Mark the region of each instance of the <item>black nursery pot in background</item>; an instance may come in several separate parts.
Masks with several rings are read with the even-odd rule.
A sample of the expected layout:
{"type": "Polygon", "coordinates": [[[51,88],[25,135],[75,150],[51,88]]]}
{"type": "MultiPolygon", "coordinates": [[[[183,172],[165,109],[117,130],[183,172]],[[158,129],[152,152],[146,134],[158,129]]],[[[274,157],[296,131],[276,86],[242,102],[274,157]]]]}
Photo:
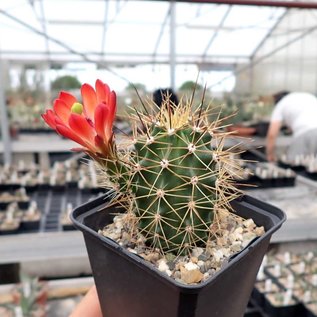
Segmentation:
{"type": "Polygon", "coordinates": [[[83,232],[102,310],[104,317],[242,317],[246,307],[256,278],[257,272],[268,247],[271,236],[281,225],[285,220],[285,214],[279,209],[248,196],[244,196],[232,203],[233,207],[237,214],[245,218],[252,218],[258,226],[264,226],[266,231],[264,235],[256,239],[245,249],[231,258],[224,268],[206,281],[196,285],[186,285],[179,283],[160,272],[149,263],[138,256],[129,252],[110,239],[96,233],[112,220],[113,208],[107,208],[106,196],[101,196],[95,200],[87,203],[75,209],[71,216],[75,226],[83,232]]]}

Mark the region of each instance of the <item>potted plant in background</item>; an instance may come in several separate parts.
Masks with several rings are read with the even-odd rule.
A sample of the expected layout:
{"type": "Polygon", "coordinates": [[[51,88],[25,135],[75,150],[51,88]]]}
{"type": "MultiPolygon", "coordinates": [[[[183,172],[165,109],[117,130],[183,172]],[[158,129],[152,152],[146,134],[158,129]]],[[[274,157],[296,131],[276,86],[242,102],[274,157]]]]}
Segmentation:
{"type": "Polygon", "coordinates": [[[95,161],[105,187],[112,187],[105,195],[74,209],[72,216],[75,226],[83,231],[103,314],[108,317],[147,317],[172,316],[187,317],[200,316],[242,317],[260,265],[273,232],[279,228],[285,219],[284,213],[278,209],[247,196],[235,188],[233,179],[235,168],[239,168],[232,156],[231,151],[224,148],[227,133],[221,128],[222,119],[208,121],[220,112],[209,104],[205,105],[204,94],[199,105],[193,105],[193,98],[173,105],[168,96],[164,96],[162,105],[156,105],[150,100],[141,102],[145,112],[134,111],[128,120],[135,122],[133,136],[129,142],[116,142],[112,129],[116,110],[116,93],[98,79],[94,88],[87,84],[81,87],[82,103],[67,92],[61,92],[53,107],[43,115],[44,120],[60,134],[80,144],[81,148],[75,150],[84,151],[95,161]]]}
{"type": "Polygon", "coordinates": [[[13,299],[14,304],[13,309],[15,313],[15,316],[36,317],[45,317],[46,315],[45,306],[47,302],[47,287],[46,283],[38,280],[37,278],[33,278],[22,274],[21,279],[21,283],[14,288],[12,293],[13,299]]]}

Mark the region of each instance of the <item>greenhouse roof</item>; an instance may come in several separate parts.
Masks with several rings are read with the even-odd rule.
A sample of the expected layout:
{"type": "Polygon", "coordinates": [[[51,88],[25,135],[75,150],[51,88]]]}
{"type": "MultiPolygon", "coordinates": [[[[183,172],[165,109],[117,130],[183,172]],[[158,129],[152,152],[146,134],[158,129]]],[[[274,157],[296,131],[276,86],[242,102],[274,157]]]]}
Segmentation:
{"type": "MultiPolygon", "coordinates": [[[[0,0],[0,59],[9,61],[10,65],[23,65],[28,68],[67,69],[80,77],[79,71],[110,71],[118,80],[142,82],[151,75],[151,69],[165,74],[163,80],[157,83],[152,80],[152,88],[166,82],[173,72],[167,68],[182,67],[182,73],[177,72],[179,82],[186,80],[186,71],[191,79],[198,69],[202,72],[236,72],[239,66],[256,64],[258,53],[278,28],[280,33],[290,34],[284,42],[279,37],[279,43],[291,43],[291,36],[300,37],[302,31],[315,25],[301,25],[300,18],[290,31],[290,26],[282,22],[285,17],[301,9],[317,8],[317,1],[267,0],[232,0],[228,1],[218,0],[182,1],[82,0],[0,0]]],[[[307,11],[307,15],[314,21],[317,15],[315,10],[307,11]]],[[[275,43],[270,50],[277,51],[275,43]]],[[[171,78],[171,86],[175,86],[171,78]]]]}
{"type": "Polygon", "coordinates": [[[170,1],[133,1],[71,0],[1,0],[0,9],[0,49],[2,58],[22,62],[40,62],[47,61],[59,63],[83,61],[95,62],[101,67],[105,65],[131,65],[147,63],[169,63],[170,59],[171,36],[170,27],[173,18],[175,27],[175,63],[207,65],[216,63],[220,67],[248,60],[286,11],[284,7],[268,7],[246,6],[206,3],[193,3],[177,2],[172,16],[170,1]]]}

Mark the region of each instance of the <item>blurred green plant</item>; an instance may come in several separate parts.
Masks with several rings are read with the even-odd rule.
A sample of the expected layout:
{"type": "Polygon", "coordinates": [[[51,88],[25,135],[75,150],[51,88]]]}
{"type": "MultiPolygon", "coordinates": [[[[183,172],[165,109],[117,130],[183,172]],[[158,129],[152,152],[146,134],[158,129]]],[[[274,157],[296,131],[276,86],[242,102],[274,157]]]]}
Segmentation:
{"type": "Polygon", "coordinates": [[[179,90],[182,91],[186,90],[190,90],[194,91],[194,90],[198,91],[203,89],[203,86],[197,83],[198,82],[190,81],[186,81],[180,86],[179,90]]]}
{"type": "Polygon", "coordinates": [[[81,84],[78,79],[74,76],[69,75],[65,75],[57,78],[52,82],[51,87],[54,90],[66,90],[79,89],[81,86],[81,84]]]}

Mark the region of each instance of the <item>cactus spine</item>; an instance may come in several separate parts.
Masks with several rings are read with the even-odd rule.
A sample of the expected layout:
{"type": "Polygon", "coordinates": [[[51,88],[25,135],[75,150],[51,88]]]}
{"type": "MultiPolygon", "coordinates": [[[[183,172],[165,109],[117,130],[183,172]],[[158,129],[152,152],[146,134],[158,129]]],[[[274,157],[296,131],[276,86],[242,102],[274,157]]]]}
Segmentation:
{"type": "MultiPolygon", "coordinates": [[[[146,237],[148,244],[165,252],[183,253],[197,246],[205,246],[214,233],[212,229],[213,223],[217,221],[217,210],[229,207],[229,202],[239,194],[233,185],[228,166],[229,158],[229,153],[223,150],[223,143],[226,133],[219,133],[220,118],[210,123],[208,119],[213,110],[211,106],[203,107],[203,100],[199,107],[194,110],[191,101],[177,105],[172,104],[166,95],[162,106],[155,112],[140,114],[137,110],[134,116],[142,125],[143,131],[134,133],[134,150],[125,152],[124,157],[117,161],[116,166],[125,165],[121,170],[125,170],[125,174],[112,172],[112,179],[116,177],[119,190],[128,193],[128,208],[134,216],[139,232],[146,237]]],[[[119,195],[118,201],[127,195],[119,195]]]]}

